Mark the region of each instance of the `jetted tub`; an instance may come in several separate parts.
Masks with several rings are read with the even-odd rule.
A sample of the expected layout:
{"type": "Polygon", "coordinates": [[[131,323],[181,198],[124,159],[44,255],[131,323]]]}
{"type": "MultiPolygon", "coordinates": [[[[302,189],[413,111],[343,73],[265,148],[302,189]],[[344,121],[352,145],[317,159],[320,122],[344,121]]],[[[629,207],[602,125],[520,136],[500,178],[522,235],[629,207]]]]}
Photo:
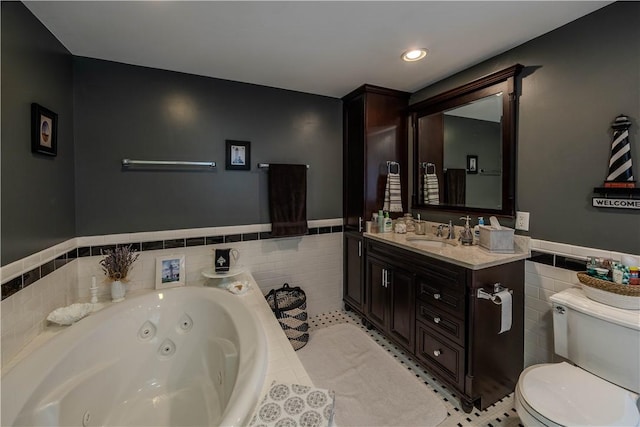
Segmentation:
{"type": "Polygon", "coordinates": [[[220,289],[201,287],[184,287],[156,291],[114,304],[70,326],[39,347],[2,376],[1,426],[50,426],[232,426],[247,425],[264,383],[267,366],[267,345],[263,330],[256,317],[242,302],[240,297],[220,289]]]}

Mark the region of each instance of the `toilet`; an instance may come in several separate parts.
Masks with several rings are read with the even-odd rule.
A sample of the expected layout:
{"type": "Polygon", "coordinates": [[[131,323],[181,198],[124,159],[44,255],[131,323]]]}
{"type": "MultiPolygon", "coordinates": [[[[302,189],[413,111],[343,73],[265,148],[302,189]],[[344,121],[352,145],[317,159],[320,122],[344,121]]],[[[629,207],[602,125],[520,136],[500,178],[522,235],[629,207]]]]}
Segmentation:
{"type": "Polygon", "coordinates": [[[580,288],[571,288],[551,296],[553,316],[554,346],[555,353],[573,363],[565,362],[535,365],[527,368],[521,374],[515,390],[515,406],[523,426],[640,426],[640,311],[620,309],[588,299],[580,288]]]}

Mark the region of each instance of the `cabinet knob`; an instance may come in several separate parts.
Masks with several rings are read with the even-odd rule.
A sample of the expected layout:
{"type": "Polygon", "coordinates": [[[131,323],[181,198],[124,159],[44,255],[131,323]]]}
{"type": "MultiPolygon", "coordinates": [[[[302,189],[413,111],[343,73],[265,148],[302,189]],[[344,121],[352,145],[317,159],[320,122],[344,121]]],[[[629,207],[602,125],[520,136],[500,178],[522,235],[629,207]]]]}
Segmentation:
{"type": "Polygon", "coordinates": [[[440,317],[434,317],[433,319],[434,323],[438,324],[438,322],[439,324],[441,320],[440,317]]]}
{"type": "Polygon", "coordinates": [[[441,354],[441,350],[434,350],[433,353],[435,357],[439,357],[441,354]]]}
{"type": "Polygon", "coordinates": [[[436,293],[433,295],[434,299],[439,300],[441,297],[442,296],[438,293],[436,293]]]}

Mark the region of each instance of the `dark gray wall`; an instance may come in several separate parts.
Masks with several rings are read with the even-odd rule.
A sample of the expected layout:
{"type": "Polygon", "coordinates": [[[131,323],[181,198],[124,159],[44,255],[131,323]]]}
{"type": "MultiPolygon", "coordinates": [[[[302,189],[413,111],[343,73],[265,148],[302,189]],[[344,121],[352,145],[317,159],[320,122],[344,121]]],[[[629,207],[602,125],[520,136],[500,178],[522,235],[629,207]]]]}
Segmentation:
{"type": "Polygon", "coordinates": [[[76,196],[77,234],[86,235],[262,223],[269,223],[267,188],[268,173],[256,167],[257,162],[309,164],[307,213],[309,219],[339,218],[342,214],[342,130],[341,101],[337,99],[235,82],[85,58],[75,57],[74,62],[75,84],[76,196]],[[213,160],[219,165],[214,171],[123,170],[120,163],[123,158],[150,160],[213,160]],[[251,171],[225,171],[225,139],[251,141],[251,171]]]}
{"type": "Polygon", "coordinates": [[[74,197],[74,168],[72,56],[44,26],[19,2],[3,2],[1,6],[1,135],[2,142],[1,163],[1,263],[5,265],[75,236],[74,197]],[[31,102],[36,102],[58,114],[58,156],[52,157],[31,153],[31,102]]]}
{"type": "Polygon", "coordinates": [[[411,104],[513,64],[520,63],[526,66],[521,79],[521,94],[519,100],[516,200],[517,210],[531,212],[529,236],[540,239],[623,252],[640,253],[640,217],[638,211],[594,208],[590,205],[594,186],[601,186],[607,174],[611,139],[610,123],[618,114],[627,114],[631,119],[630,139],[636,180],[640,174],[640,144],[638,127],[640,123],[640,2],[616,2],[585,17],[415,93],[411,104]]]}

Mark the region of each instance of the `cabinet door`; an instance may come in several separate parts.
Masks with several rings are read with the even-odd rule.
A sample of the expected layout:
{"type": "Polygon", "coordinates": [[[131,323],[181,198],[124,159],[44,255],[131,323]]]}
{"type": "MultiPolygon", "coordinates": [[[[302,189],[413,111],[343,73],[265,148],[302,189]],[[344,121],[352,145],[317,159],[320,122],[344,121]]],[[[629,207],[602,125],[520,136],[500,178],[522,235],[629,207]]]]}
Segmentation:
{"type": "Polygon", "coordinates": [[[390,304],[389,315],[389,332],[393,338],[410,352],[414,352],[415,326],[415,306],[414,275],[408,272],[394,267],[393,271],[388,274],[390,276],[389,283],[390,304]]]}
{"type": "Polygon", "coordinates": [[[364,306],[364,270],[363,259],[364,243],[361,235],[353,233],[345,233],[344,248],[345,263],[344,264],[344,278],[343,295],[344,301],[357,311],[363,312],[364,306]]]}
{"type": "Polygon", "coordinates": [[[389,271],[387,265],[373,258],[367,258],[367,286],[366,290],[367,294],[367,317],[369,321],[380,329],[385,330],[388,322],[387,305],[388,296],[387,287],[387,278],[389,271]]]}

